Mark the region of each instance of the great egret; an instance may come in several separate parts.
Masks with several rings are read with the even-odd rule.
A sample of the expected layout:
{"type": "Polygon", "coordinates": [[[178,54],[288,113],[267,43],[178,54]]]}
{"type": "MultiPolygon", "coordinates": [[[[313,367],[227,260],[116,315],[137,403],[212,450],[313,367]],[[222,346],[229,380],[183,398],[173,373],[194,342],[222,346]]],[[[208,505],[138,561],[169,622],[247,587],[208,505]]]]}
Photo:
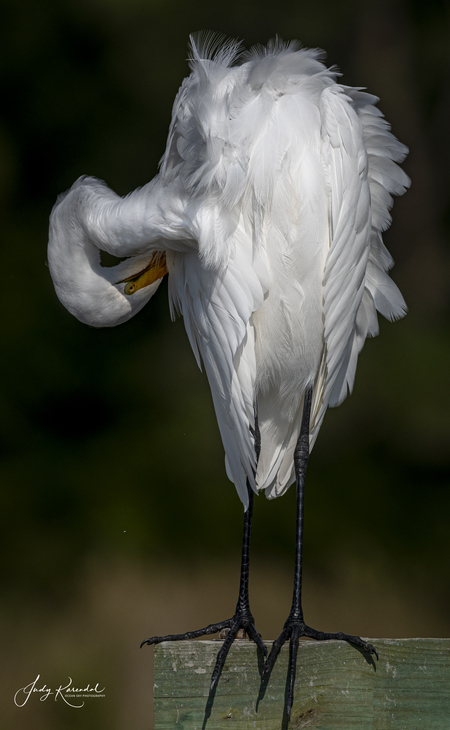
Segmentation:
{"type": "Polygon", "coordinates": [[[264,490],[269,499],[281,495],[297,480],[297,538],[294,594],[291,612],[265,664],[269,673],[282,644],[291,639],[286,710],[290,718],[299,637],[346,640],[376,655],[374,647],[356,636],[318,632],[304,623],[301,601],[304,478],[309,455],[328,406],[339,406],[353,386],[358,355],[367,337],[378,334],[377,311],[392,320],[405,315],[405,301],[387,273],[393,262],[380,235],[390,225],[391,194],[402,195],[410,181],[398,165],[408,151],[390,132],[373,95],[336,83],[336,71],[322,65],[322,51],[303,49],[295,42],[274,41],[243,54],[238,43],[213,37],[191,38],[191,75],[184,80],[175,101],[169,135],[159,174],[148,184],[122,199],[92,176],[79,178],[68,192],[59,197],[51,215],[48,260],[58,298],[80,320],[94,326],[113,326],[129,319],[153,296],[164,275],[168,273],[170,309],[182,314],[194,354],[207,373],[226,456],[226,469],[245,507],[240,589],[234,617],[187,634],[150,638],[147,643],[196,637],[230,629],[218,654],[210,688],[213,692],[229,648],[242,628],[267,656],[266,648],[255,627],[248,600],[248,568],[254,491],[264,490]],[[99,250],[127,259],[115,267],[102,268],[99,250]]]}

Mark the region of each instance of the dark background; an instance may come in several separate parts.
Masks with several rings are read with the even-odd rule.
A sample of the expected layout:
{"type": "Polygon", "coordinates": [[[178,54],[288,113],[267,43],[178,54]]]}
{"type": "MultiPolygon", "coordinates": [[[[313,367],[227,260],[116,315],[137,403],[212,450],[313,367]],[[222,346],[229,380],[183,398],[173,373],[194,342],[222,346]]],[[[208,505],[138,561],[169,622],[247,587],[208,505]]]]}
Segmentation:
{"type": "MultiPolygon", "coordinates": [[[[394,223],[384,239],[397,263],[392,273],[409,306],[409,316],[394,325],[381,321],[381,336],[367,343],[360,358],[353,396],[326,417],[308,470],[305,543],[307,620],[317,628],[378,636],[448,636],[450,631],[449,342],[449,55],[449,4],[440,0],[278,2],[230,0],[226,3],[149,0],[1,0],[0,5],[0,173],[2,341],[0,410],[0,525],[2,585],[0,612],[6,661],[0,673],[2,714],[17,728],[150,728],[151,650],[137,650],[140,640],[151,634],[191,629],[231,616],[236,598],[243,507],[224,472],[223,453],[206,378],[198,371],[181,322],[170,323],[165,284],[147,307],[129,323],[112,330],[94,330],[77,322],[57,301],[46,264],[48,217],[56,196],[82,174],[94,174],[122,195],[152,179],[164,149],[173,100],[187,69],[187,34],[206,27],[244,40],[247,47],[278,35],[327,49],[328,61],[343,70],[343,83],[364,87],[381,97],[380,105],[395,133],[411,150],[404,167],[413,180],[411,190],[394,204],[394,223]],[[11,696],[39,674],[49,687],[73,680],[106,685],[106,698],[80,710],[32,697],[25,708],[15,708],[11,696]]],[[[256,500],[253,544],[252,609],[266,639],[278,634],[288,610],[291,590],[295,495],[292,489],[282,500],[256,500]]]]}

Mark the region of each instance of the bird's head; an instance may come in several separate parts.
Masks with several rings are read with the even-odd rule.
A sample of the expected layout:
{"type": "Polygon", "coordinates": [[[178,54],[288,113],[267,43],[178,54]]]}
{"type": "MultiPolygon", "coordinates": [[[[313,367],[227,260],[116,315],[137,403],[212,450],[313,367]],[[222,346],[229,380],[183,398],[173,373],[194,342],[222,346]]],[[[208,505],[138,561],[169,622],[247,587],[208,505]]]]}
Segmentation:
{"type": "Polygon", "coordinates": [[[48,253],[48,262],[57,295],[65,307],[81,321],[92,326],[99,327],[115,326],[128,320],[141,309],[153,295],[167,272],[164,251],[153,250],[148,253],[130,257],[115,266],[106,267],[101,265],[101,249],[88,235],[88,228],[85,224],[85,217],[80,210],[80,197],[73,189],[59,198],[51,214],[48,253]]]}

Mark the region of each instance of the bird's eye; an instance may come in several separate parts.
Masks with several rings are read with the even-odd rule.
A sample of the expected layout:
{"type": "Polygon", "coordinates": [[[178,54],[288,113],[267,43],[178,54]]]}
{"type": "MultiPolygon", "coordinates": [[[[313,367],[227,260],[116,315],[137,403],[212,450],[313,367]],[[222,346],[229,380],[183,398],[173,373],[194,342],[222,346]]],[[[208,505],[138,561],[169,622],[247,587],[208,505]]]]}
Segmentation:
{"type": "Polygon", "coordinates": [[[155,252],[149,264],[141,271],[117,283],[125,283],[124,294],[129,296],[141,289],[150,285],[161,279],[164,275],[168,273],[166,266],[165,252],[155,252]]]}

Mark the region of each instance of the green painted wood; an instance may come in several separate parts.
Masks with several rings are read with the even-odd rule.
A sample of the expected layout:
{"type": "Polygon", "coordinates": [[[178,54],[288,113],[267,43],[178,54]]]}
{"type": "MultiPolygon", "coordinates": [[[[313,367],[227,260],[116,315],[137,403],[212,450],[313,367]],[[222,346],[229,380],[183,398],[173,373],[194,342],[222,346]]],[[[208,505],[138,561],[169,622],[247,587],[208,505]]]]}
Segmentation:
{"type": "MultiPolygon", "coordinates": [[[[263,663],[254,643],[246,641],[237,641],[233,644],[219,682],[213,702],[208,702],[210,679],[220,641],[165,642],[154,648],[154,706],[155,730],[212,730],[235,727],[239,730],[272,730],[312,728],[396,730],[450,730],[450,639],[369,639],[379,651],[379,661],[374,663],[368,656],[345,642],[322,642],[302,641],[299,649],[294,704],[289,726],[283,712],[287,669],[288,647],[283,648],[266,687],[262,692],[260,673],[263,663]]],[[[272,642],[265,642],[269,649],[272,642]]]]}

